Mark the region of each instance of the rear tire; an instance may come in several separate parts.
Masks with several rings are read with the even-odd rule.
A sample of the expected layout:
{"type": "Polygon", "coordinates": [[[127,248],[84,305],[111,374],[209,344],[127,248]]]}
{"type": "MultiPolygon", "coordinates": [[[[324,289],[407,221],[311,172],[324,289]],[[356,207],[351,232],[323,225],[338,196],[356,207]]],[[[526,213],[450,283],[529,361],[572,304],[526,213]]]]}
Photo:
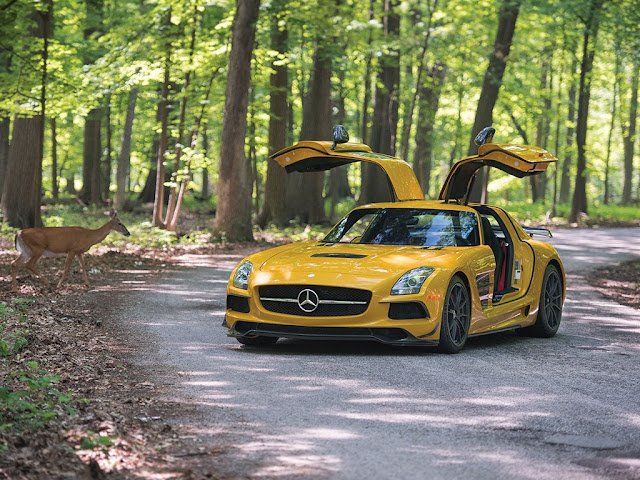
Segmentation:
{"type": "Polygon", "coordinates": [[[251,337],[244,336],[240,337],[236,337],[237,341],[243,345],[252,346],[270,346],[275,345],[279,338],[277,337],[267,337],[261,336],[251,337]]]}
{"type": "Polygon", "coordinates": [[[443,353],[456,354],[465,346],[468,336],[471,314],[471,302],[469,293],[465,284],[461,278],[456,275],[451,281],[447,290],[443,307],[438,350],[443,353]]]}
{"type": "Polygon", "coordinates": [[[536,322],[530,327],[523,329],[523,333],[533,336],[545,338],[553,337],[556,333],[559,327],[561,320],[563,304],[563,288],[561,276],[556,266],[550,264],[546,268],[542,283],[540,296],[539,307],[536,322]]]}

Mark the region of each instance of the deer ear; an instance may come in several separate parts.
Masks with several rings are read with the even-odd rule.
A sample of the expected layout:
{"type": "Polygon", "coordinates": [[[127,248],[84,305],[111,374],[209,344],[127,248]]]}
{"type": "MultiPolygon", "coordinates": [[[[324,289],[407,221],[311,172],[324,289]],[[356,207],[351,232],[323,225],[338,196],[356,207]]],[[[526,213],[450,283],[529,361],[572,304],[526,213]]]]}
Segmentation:
{"type": "Polygon", "coordinates": [[[117,215],[117,211],[112,208],[113,209],[111,209],[109,214],[111,218],[115,218],[117,215]]]}

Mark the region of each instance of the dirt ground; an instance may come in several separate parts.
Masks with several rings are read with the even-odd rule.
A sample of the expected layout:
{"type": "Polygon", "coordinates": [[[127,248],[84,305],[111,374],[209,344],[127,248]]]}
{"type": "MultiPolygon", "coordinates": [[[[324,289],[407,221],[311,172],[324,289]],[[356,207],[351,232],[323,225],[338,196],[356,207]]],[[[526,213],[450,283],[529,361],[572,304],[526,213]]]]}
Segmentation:
{"type": "Polygon", "coordinates": [[[598,289],[601,293],[619,303],[638,309],[640,309],[640,260],[634,260],[624,263],[599,269],[594,271],[587,277],[590,284],[598,289]]]}
{"type": "MultiPolygon", "coordinates": [[[[125,250],[97,246],[86,259],[95,290],[112,292],[106,305],[103,296],[83,286],[79,265],[75,263],[66,284],[60,290],[48,289],[23,271],[19,274],[20,292],[12,295],[8,265],[16,255],[7,242],[0,244],[0,301],[9,302],[14,298],[34,299],[29,305],[28,346],[9,361],[13,371],[24,362],[38,362],[39,367],[61,377],[56,387],[61,392],[71,394],[70,406],[76,411],[73,415],[62,409],[47,426],[35,432],[0,431],[0,479],[89,479],[178,478],[183,479],[220,478],[206,459],[223,452],[211,452],[170,421],[171,411],[177,407],[167,400],[163,386],[150,384],[143,367],[134,365],[128,360],[135,349],[145,348],[143,339],[129,337],[118,313],[129,297],[125,286],[131,282],[146,282],[158,274],[174,268],[171,259],[181,253],[247,253],[267,247],[261,244],[210,246],[178,250],[154,251],[132,248],[125,250]],[[109,437],[109,445],[99,445],[99,437],[109,437]]],[[[640,260],[595,271],[588,280],[606,295],[621,303],[640,309],[640,260]]],[[[45,259],[37,265],[52,282],[61,274],[64,259],[45,259]]],[[[11,379],[5,364],[0,363],[0,385],[7,385],[11,379]]]]}
{"type": "MultiPolygon", "coordinates": [[[[206,464],[205,457],[217,452],[204,452],[193,438],[168,421],[175,406],[165,399],[164,386],[149,383],[143,367],[136,366],[128,360],[135,349],[145,348],[144,339],[128,337],[125,325],[121,325],[118,312],[127,298],[126,285],[132,282],[147,282],[152,277],[173,268],[171,258],[181,253],[237,253],[254,251],[266,246],[257,244],[174,249],[159,252],[142,249],[117,250],[106,247],[95,247],[86,258],[93,289],[83,287],[79,263],[75,262],[65,285],[59,290],[49,289],[23,270],[19,274],[19,294],[10,293],[9,263],[17,256],[6,243],[0,245],[0,302],[10,303],[15,298],[34,300],[28,306],[28,322],[22,326],[9,322],[8,328],[26,328],[28,345],[7,364],[0,363],[0,387],[16,380],[9,372],[19,370],[25,362],[37,362],[39,368],[61,377],[54,387],[65,395],[72,394],[68,406],[75,410],[73,415],[62,408],[49,424],[36,432],[0,431],[0,479],[46,479],[219,478],[206,464]],[[112,291],[108,304],[104,304],[104,290],[112,291]]],[[[42,259],[36,267],[55,285],[63,269],[64,259],[42,259]]],[[[0,404],[0,421],[4,411],[0,404]]]]}

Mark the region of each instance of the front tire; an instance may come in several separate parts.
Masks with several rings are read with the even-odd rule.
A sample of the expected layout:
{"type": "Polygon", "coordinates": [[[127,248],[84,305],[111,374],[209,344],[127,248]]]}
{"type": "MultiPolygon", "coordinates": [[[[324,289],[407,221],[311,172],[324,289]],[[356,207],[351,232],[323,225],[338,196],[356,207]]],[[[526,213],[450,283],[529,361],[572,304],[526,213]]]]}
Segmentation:
{"type": "Polygon", "coordinates": [[[526,333],[539,337],[548,338],[553,337],[556,333],[559,327],[561,320],[563,304],[563,288],[561,276],[556,266],[550,264],[546,268],[542,283],[540,297],[539,307],[536,321],[534,325],[525,329],[526,333]]]}
{"type": "Polygon", "coordinates": [[[454,276],[448,287],[443,307],[442,318],[440,332],[439,351],[443,353],[458,353],[465,345],[468,337],[471,314],[471,304],[469,292],[463,280],[458,276],[454,276]]]}
{"type": "Polygon", "coordinates": [[[243,336],[235,338],[240,343],[244,345],[251,346],[256,346],[263,347],[275,345],[279,338],[277,337],[270,337],[258,336],[254,337],[243,336]]]}

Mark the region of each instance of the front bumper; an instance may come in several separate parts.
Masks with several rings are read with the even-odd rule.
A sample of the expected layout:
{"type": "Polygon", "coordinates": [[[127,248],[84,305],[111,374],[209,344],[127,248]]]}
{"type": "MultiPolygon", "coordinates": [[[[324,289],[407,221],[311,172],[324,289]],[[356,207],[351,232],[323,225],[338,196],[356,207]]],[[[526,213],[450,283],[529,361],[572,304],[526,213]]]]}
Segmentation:
{"type": "MultiPolygon", "coordinates": [[[[316,340],[376,341],[385,344],[396,345],[407,345],[438,346],[438,340],[418,338],[401,328],[393,328],[343,327],[302,326],[298,325],[273,324],[246,321],[236,321],[226,334],[231,337],[248,337],[263,336],[285,338],[292,338],[316,340]]],[[[228,326],[225,318],[224,326],[228,326]]]]}

